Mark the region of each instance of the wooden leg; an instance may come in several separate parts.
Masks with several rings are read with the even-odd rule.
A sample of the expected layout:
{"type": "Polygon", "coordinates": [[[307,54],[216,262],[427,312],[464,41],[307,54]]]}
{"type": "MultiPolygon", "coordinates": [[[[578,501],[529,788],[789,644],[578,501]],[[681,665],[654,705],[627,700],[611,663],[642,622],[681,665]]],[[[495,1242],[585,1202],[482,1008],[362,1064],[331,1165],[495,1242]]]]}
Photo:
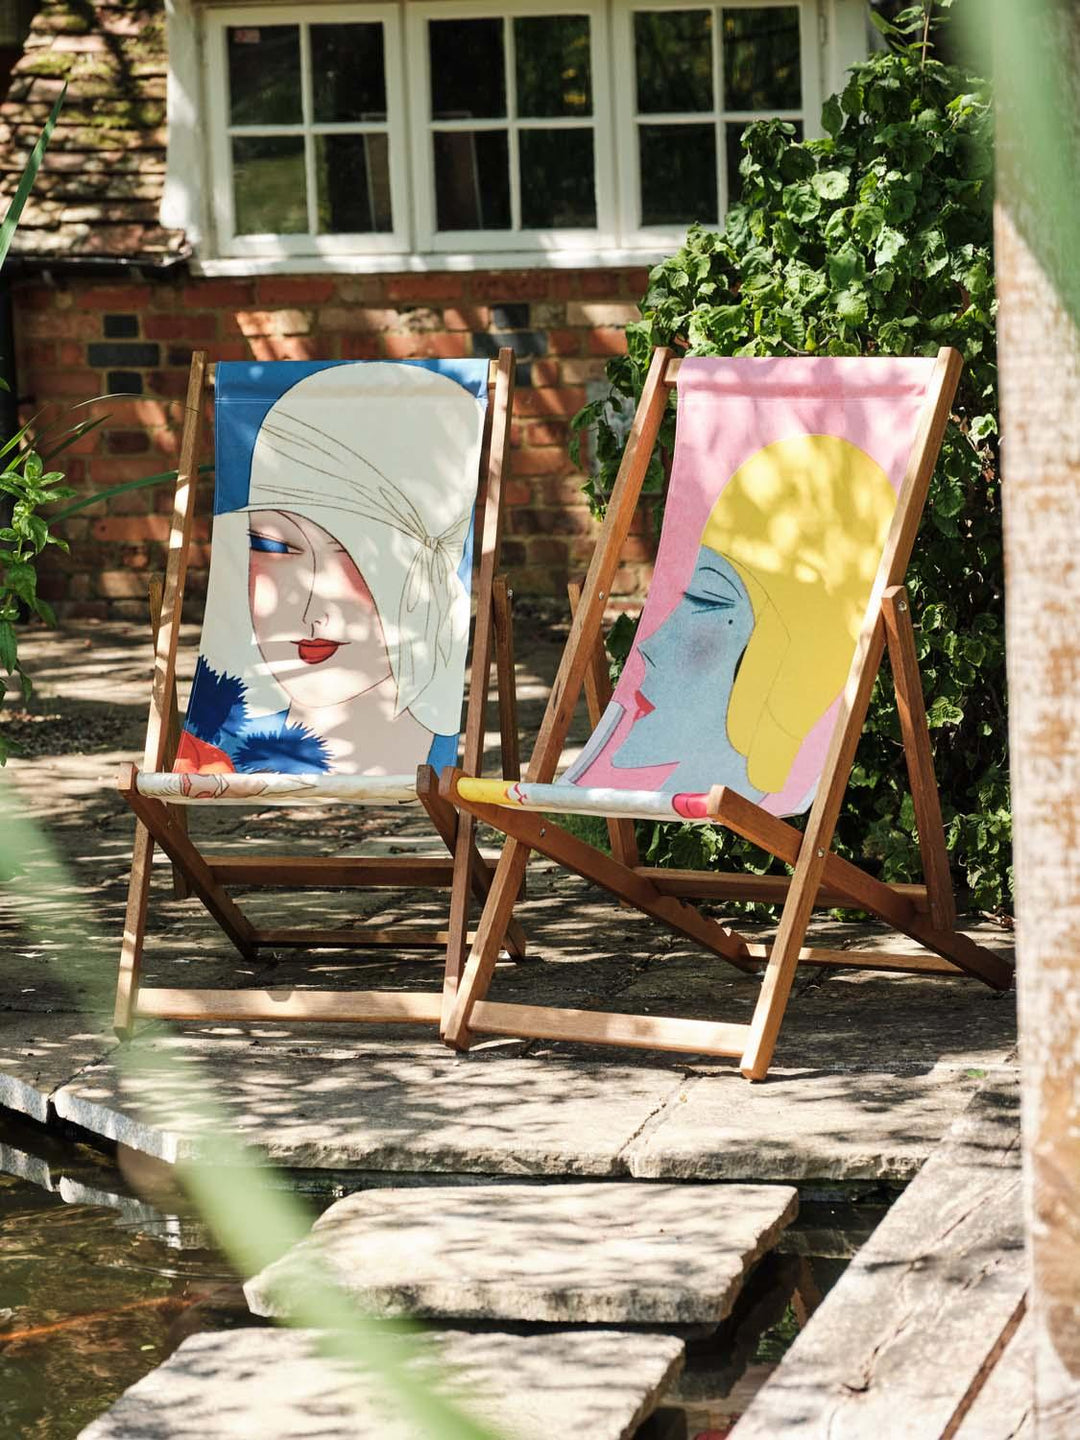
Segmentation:
{"type": "Polygon", "coordinates": [[[207,864],[186,834],[172,826],[165,805],[138,794],[135,781],[135,766],[128,764],[122,767],[118,787],[132,809],[171,860],[183,869],[193,891],[226,933],[240,954],[246,959],[254,958],[257,945],[254,928],[228,895],[215,880],[207,864]]]}
{"type": "Polygon", "coordinates": [[[477,930],[449,1016],[442,1026],[442,1038],[455,1049],[466,1050],[471,1042],[468,1021],[474,1004],[487,993],[498,955],[502,936],[510,920],[529,856],[528,847],[509,837],[503,848],[477,930]]]}
{"type": "Polygon", "coordinates": [[[136,826],[125,923],[114,1010],[114,1029],[122,1039],[131,1035],[139,991],[154,843],[152,835],[143,823],[137,821],[136,826]]]}
{"type": "MultiPolygon", "coordinates": [[[[584,679],[587,707],[590,723],[595,730],[611,698],[612,690],[602,635],[598,635],[584,679]]],[[[612,817],[606,820],[613,856],[623,865],[634,867],[640,863],[633,820],[612,817]]],[[[576,615],[581,595],[581,583],[572,581],[567,587],[572,617],[576,615]]]]}
{"type": "Polygon", "coordinates": [[[956,908],[935,774],[907,591],[901,585],[886,590],[881,604],[892,671],[932,923],[937,930],[952,930],[956,923],[956,908]]]}
{"type": "Polygon", "coordinates": [[[498,707],[500,726],[502,773],[504,779],[519,779],[521,774],[515,673],[510,603],[512,596],[505,576],[497,576],[493,582],[493,597],[498,707]]]}
{"type": "MultiPolygon", "coordinates": [[[[164,758],[164,768],[172,767],[179,745],[181,730],[175,676],[169,686],[166,702],[168,715],[167,726],[167,741],[164,758]]],[[[154,575],[149,578],[148,593],[153,641],[156,649],[160,627],[163,596],[163,582],[160,576],[154,575]]],[[[188,899],[192,893],[181,868],[173,864],[172,870],[174,899],[188,899]]],[[[187,813],[183,806],[170,806],[170,820],[187,833],[187,813]]]]}
{"type": "MultiPolygon", "coordinates": [[[[456,863],[460,823],[458,813],[439,793],[439,781],[433,769],[425,765],[418,768],[417,783],[418,796],[456,863]]],[[[475,826],[470,831],[468,850],[471,860],[470,885],[477,899],[483,904],[491,888],[493,871],[481,855],[475,841],[475,826]]],[[[520,963],[528,959],[525,933],[518,921],[510,919],[503,942],[510,957],[520,963]]],[[[457,884],[456,869],[451,885],[457,884]]]]}

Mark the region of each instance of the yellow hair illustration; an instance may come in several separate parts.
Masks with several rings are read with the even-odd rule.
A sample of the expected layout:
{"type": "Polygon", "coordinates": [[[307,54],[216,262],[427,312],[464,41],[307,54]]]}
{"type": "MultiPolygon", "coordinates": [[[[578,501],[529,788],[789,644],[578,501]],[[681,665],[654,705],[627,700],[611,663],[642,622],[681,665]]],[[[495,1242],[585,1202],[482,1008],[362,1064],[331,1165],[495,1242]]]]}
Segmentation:
{"type": "Polygon", "coordinates": [[[713,506],[700,543],[728,558],[745,584],[755,616],[755,626],[739,667],[728,710],[727,729],[732,746],[748,759],[748,780],[758,790],[774,793],[782,789],[805,736],[839,694],[846,680],[897,498],[882,468],[861,449],[837,436],[810,435],[776,442],[760,449],[736,471],[713,506]]]}

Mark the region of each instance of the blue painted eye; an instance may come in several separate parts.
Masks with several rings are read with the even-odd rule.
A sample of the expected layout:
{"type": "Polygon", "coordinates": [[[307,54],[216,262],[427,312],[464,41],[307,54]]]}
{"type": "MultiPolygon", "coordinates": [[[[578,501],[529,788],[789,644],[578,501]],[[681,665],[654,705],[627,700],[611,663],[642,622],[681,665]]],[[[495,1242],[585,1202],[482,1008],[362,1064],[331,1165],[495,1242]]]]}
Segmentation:
{"type": "Polygon", "coordinates": [[[267,553],[278,554],[290,554],[290,546],[284,542],[272,539],[249,531],[249,541],[251,550],[267,553]]]}
{"type": "Polygon", "coordinates": [[[696,612],[702,613],[709,612],[721,612],[736,608],[734,599],[711,593],[696,593],[692,591],[684,591],[684,598],[696,612]]]}

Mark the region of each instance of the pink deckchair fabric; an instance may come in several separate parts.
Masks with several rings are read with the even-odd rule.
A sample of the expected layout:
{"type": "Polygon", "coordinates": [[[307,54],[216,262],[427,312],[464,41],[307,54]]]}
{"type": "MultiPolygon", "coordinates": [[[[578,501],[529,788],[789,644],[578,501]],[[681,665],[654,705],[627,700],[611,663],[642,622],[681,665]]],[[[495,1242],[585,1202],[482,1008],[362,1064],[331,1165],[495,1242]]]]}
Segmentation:
{"type": "Polygon", "coordinates": [[[709,785],[726,784],[775,815],[800,814],[813,800],[898,492],[912,452],[935,359],[792,358],[774,359],[687,358],[679,368],[676,448],[655,573],[636,639],[608,708],[578,761],[552,786],[461,781],[461,793],[488,803],[605,814],[701,817],[709,785]]]}

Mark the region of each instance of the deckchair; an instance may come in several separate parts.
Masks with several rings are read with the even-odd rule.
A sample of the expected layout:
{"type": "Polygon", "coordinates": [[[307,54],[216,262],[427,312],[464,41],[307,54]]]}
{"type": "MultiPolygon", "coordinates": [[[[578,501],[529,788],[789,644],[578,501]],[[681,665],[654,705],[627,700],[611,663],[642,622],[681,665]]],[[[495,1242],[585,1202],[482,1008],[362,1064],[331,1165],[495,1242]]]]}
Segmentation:
{"type": "Polygon", "coordinates": [[[1011,966],[958,931],[904,576],[962,363],[954,350],[929,358],[676,359],[663,348],[655,352],[525,782],[485,782],[448,769],[439,784],[442,798],[508,835],[460,983],[449,977],[444,1039],[462,1049],[476,1032],[615,1044],[736,1057],[748,1079],[765,1077],[798,964],[971,975],[1000,990],[1012,983],[1011,966]],[[745,971],[766,970],[750,1024],[603,1013],[508,1004],[486,999],[499,942],[531,850],[539,851],[745,971]],[[887,640],[926,881],[921,885],[886,884],[831,851],[834,828],[887,640]],[[603,611],[672,387],[678,387],[677,439],[657,563],[633,648],[610,701],[600,638],[603,611]],[[633,819],[705,821],[725,827],[793,867],[792,877],[709,874],[641,867],[634,847],[633,819]],[[918,955],[803,948],[812,908],[837,905],[864,910],[921,943],[918,955]],[[759,947],[686,902],[688,897],[783,902],[773,944],[759,947]],[[584,682],[595,728],[578,761],[556,782],[556,766],[584,682]],[[608,817],[612,855],[586,844],[552,820],[560,812],[608,817]],[[784,818],[810,810],[803,834],[784,818]]]}
{"type": "MultiPolygon", "coordinates": [[[[438,1022],[441,992],[158,988],[140,985],[154,847],[172,862],[176,895],[196,895],[245,961],[284,948],[369,946],[447,950],[450,932],[405,926],[266,928],[252,923],[229,892],[234,886],[287,888],[441,887],[487,894],[493,869],[476,848],[474,827],[428,786],[418,803],[417,774],[457,760],[473,587],[476,615],[462,765],[467,773],[480,773],[492,659],[497,663],[503,774],[519,774],[508,590],[497,573],[514,383],[514,355],[504,348],[496,361],[223,363],[211,368],[201,352],[191,362],[165,579],[156,599],[154,676],[143,764],[123,766],[118,784],[137,821],[114,1020],[119,1033],[128,1034],[137,1017],[438,1022]],[[425,811],[448,855],[207,854],[188,832],[189,808],[242,805],[378,805],[425,811]],[[178,633],[193,526],[201,428],[209,385],[214,385],[215,507],[207,598],[199,655],[185,720],[180,724],[176,690],[178,633]]],[[[509,954],[523,959],[524,940],[515,922],[504,935],[509,954]]]]}

